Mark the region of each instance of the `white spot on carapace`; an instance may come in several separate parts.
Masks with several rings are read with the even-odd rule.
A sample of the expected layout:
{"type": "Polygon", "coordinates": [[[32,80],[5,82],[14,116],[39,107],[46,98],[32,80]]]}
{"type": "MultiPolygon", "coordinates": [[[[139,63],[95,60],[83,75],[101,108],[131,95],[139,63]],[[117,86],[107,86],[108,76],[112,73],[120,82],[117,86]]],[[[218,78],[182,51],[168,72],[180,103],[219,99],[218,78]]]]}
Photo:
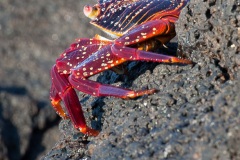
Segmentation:
{"type": "Polygon", "coordinates": [[[86,71],[85,73],[84,71],[83,76],[87,76],[88,75],[86,71]]]}

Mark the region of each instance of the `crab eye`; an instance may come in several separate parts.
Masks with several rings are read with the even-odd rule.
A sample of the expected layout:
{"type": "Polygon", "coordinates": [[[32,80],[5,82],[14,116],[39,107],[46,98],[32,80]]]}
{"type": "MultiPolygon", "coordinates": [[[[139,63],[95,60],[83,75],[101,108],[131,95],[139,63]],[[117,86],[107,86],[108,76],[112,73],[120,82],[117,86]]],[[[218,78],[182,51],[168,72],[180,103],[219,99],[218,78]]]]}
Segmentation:
{"type": "Polygon", "coordinates": [[[92,10],[92,6],[87,5],[85,6],[84,7],[83,11],[85,15],[86,16],[88,17],[90,13],[91,15],[92,10]]]}
{"type": "Polygon", "coordinates": [[[88,5],[84,6],[84,7],[83,11],[85,15],[86,16],[91,19],[94,19],[98,16],[99,12],[99,8],[94,6],[93,7],[89,5],[88,5]]]}

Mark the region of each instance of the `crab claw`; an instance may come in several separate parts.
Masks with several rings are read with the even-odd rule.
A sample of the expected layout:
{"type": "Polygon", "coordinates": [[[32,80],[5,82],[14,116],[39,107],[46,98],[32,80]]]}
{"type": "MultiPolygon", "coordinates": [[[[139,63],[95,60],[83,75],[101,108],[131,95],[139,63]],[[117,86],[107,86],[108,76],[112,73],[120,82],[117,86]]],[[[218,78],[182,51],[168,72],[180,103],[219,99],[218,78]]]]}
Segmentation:
{"type": "Polygon", "coordinates": [[[86,17],[87,17],[93,20],[100,14],[100,8],[96,6],[85,5],[83,11],[86,17]]]}

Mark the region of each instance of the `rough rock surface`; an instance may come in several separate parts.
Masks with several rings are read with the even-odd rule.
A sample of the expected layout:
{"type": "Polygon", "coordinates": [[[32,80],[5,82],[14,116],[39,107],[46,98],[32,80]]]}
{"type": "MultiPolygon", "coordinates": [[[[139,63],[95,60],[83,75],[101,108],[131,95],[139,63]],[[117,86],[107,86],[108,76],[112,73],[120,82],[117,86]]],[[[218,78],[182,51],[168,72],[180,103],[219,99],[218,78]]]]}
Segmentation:
{"type": "Polygon", "coordinates": [[[62,121],[60,127],[62,133],[62,137],[52,150],[46,155],[45,159],[120,159],[216,159],[240,159],[240,92],[239,70],[240,64],[240,16],[240,2],[231,0],[227,1],[201,0],[192,0],[189,4],[183,11],[176,26],[179,40],[179,51],[182,56],[186,56],[197,64],[184,66],[139,62],[132,62],[127,65],[131,76],[120,76],[110,71],[106,71],[99,76],[92,77],[103,83],[107,83],[133,89],[156,88],[159,92],[150,96],[146,96],[133,100],[124,100],[110,97],[102,98],[96,98],[89,96],[84,96],[80,93],[81,100],[88,123],[95,128],[102,130],[98,137],[86,139],[83,135],[77,132],[72,127],[70,121],[62,121]]]}

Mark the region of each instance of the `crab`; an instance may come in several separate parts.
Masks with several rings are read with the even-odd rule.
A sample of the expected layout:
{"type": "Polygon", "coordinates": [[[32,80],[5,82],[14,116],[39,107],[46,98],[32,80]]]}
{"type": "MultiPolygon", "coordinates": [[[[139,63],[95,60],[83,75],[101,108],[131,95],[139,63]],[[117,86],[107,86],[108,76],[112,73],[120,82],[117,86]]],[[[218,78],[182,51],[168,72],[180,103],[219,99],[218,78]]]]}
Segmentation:
{"type": "Polygon", "coordinates": [[[75,89],[86,94],[99,97],[102,96],[111,96],[126,99],[138,97],[144,95],[152,94],[157,91],[153,89],[135,91],[114,86],[99,83],[88,79],[90,77],[106,70],[111,69],[116,72],[121,72],[120,65],[127,61],[147,61],[165,63],[169,63],[192,64],[190,60],[159,53],[154,53],[154,50],[160,46],[164,46],[168,42],[176,35],[174,24],[178,18],[181,10],[185,7],[189,0],[99,0],[95,6],[86,5],[83,10],[84,14],[91,19],[91,23],[104,31],[113,37],[113,41],[98,35],[92,38],[78,38],[69,48],[64,51],[56,61],[51,70],[51,75],[52,83],[50,93],[51,102],[53,107],[62,118],[70,118],[75,128],[84,134],[90,136],[97,136],[100,132],[87,126],[83,111],[77,95],[75,89]],[[61,100],[65,106],[64,110],[61,104],[61,100]]]}

